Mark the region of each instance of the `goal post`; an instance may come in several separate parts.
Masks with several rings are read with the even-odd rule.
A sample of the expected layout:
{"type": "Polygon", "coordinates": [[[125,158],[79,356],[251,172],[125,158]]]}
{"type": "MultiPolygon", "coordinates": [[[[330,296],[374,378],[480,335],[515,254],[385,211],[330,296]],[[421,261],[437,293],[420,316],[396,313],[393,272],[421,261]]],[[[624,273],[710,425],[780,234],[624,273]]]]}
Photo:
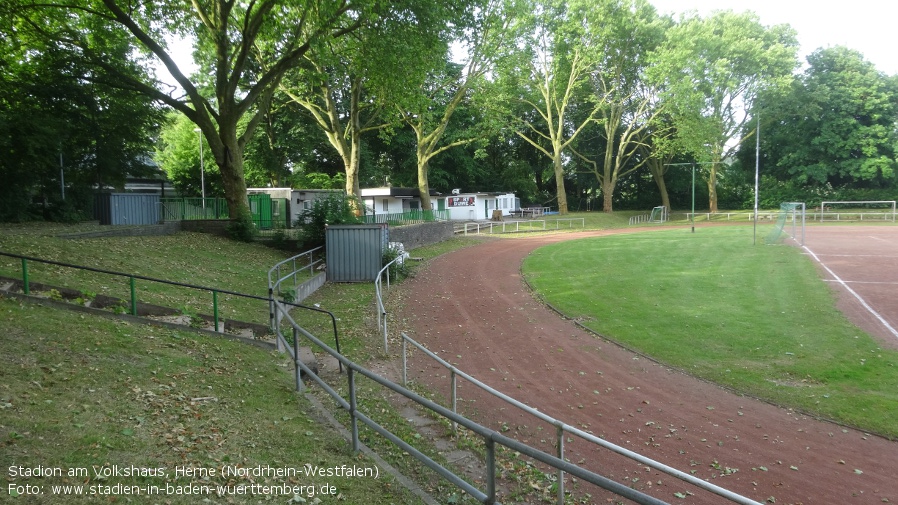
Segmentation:
{"type": "Polygon", "coordinates": [[[806,207],[805,202],[784,202],[781,205],[774,228],[767,236],[765,243],[770,244],[776,243],[784,233],[800,243],[798,244],[804,247],[805,241],[806,207]],[[791,220],[791,234],[786,231],[786,224],[791,220]],[[798,223],[799,219],[801,228],[799,237],[798,223]]]}
{"type": "Polygon", "coordinates": [[[653,208],[650,217],[650,222],[657,223],[663,223],[669,220],[669,215],[666,206],[657,206],[653,208]]]}
{"type": "Polygon", "coordinates": [[[878,220],[896,222],[896,200],[886,201],[887,200],[878,201],[871,201],[822,201],[820,207],[820,221],[824,222],[827,218],[831,221],[861,221],[865,220],[874,221],[878,220]],[[845,210],[839,210],[840,207],[845,210]]]}

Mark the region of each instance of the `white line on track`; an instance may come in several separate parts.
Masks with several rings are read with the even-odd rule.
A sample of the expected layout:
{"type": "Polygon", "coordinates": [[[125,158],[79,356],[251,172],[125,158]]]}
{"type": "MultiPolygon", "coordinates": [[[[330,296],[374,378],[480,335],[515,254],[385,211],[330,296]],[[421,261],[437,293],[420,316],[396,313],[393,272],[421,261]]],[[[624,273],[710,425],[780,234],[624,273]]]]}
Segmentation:
{"type": "Polygon", "coordinates": [[[878,320],[888,330],[898,339],[898,332],[863,299],[860,295],[850,288],[846,282],[844,281],[822,262],[817,255],[806,246],[802,246],[829,274],[833,276],[834,280],[840,284],[859,301],[864,308],[878,320]]]}

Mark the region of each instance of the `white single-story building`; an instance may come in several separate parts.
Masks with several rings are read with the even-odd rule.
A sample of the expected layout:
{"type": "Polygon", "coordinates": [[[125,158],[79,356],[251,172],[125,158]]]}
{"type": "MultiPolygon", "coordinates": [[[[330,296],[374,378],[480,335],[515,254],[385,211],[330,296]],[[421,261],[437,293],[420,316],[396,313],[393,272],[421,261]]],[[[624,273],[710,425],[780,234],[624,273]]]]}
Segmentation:
{"type": "MultiPolygon", "coordinates": [[[[365,207],[365,211],[367,215],[398,214],[409,211],[421,209],[420,191],[416,188],[384,187],[377,188],[367,188],[361,189],[361,197],[365,207]]],[[[436,198],[440,194],[431,190],[431,199],[436,198]]]]}
{"type": "Polygon", "coordinates": [[[301,213],[306,210],[311,209],[314,202],[331,194],[345,194],[345,190],[317,189],[270,188],[247,188],[248,194],[255,194],[262,193],[270,195],[273,201],[272,214],[280,213],[282,210],[275,208],[275,200],[286,200],[289,208],[282,211],[288,212],[290,216],[289,222],[291,226],[298,220],[301,213]]]}
{"type": "Polygon", "coordinates": [[[512,193],[479,192],[475,193],[463,193],[453,191],[452,195],[438,197],[435,201],[435,210],[448,210],[450,220],[480,220],[492,218],[494,210],[500,210],[503,216],[508,216],[520,209],[520,200],[512,193]]]}
{"type": "MultiPolygon", "coordinates": [[[[454,191],[452,195],[444,195],[431,190],[431,204],[432,210],[447,211],[450,220],[474,220],[491,219],[494,210],[501,210],[504,217],[520,209],[520,200],[512,193],[493,193],[489,192],[465,193],[454,191]]],[[[385,214],[397,214],[413,210],[421,210],[420,192],[417,188],[382,187],[361,189],[361,195],[366,208],[366,213],[378,215],[385,214]]]]}

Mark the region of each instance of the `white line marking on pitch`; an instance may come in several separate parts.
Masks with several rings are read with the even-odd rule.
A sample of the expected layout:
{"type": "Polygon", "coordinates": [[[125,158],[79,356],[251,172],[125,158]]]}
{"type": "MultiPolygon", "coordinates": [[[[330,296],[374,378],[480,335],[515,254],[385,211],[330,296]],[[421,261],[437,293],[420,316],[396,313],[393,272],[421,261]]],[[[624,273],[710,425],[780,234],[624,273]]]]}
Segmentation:
{"type": "Polygon", "coordinates": [[[857,293],[849,287],[845,281],[844,281],[822,262],[817,255],[806,246],[802,247],[828,272],[831,274],[835,281],[839,283],[860,302],[863,307],[877,319],[880,321],[883,326],[887,329],[898,339],[898,332],[881,316],[857,293]]]}
{"type": "Polygon", "coordinates": [[[862,254],[825,254],[823,253],[818,256],[825,257],[863,257],[886,258],[894,258],[898,257],[898,255],[884,255],[862,254]]]}
{"type": "Polygon", "coordinates": [[[893,282],[871,281],[844,281],[840,280],[824,279],[825,282],[838,282],[843,283],[841,282],[852,284],[879,284],[894,285],[898,284],[898,282],[893,282]]]}

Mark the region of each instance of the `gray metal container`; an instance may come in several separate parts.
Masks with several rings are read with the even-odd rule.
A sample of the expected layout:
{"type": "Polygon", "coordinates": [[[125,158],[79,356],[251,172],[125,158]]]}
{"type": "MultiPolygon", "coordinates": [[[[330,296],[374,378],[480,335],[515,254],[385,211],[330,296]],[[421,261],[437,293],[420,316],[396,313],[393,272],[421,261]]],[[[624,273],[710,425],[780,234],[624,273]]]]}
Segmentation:
{"type": "Polygon", "coordinates": [[[160,222],[160,196],[156,194],[124,193],[102,193],[95,196],[95,218],[99,220],[101,225],[141,225],[156,224],[160,222]]]}
{"type": "Polygon", "coordinates": [[[384,224],[367,224],[365,225],[340,225],[328,226],[326,230],[326,252],[327,280],[331,282],[373,282],[382,268],[383,254],[389,240],[389,228],[384,224]]]}

